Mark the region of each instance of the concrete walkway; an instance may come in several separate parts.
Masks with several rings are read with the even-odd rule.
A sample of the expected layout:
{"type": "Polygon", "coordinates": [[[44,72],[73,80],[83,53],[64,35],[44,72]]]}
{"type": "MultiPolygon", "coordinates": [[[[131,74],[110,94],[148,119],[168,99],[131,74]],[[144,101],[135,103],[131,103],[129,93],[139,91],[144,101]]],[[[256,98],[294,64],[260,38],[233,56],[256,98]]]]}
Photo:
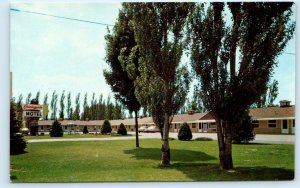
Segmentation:
{"type": "MultiPolygon", "coordinates": [[[[251,141],[251,143],[261,143],[280,144],[294,144],[295,142],[295,136],[293,135],[271,135],[257,134],[254,141],[251,141]]],[[[135,136],[129,136],[123,137],[118,137],[98,138],[63,138],[43,139],[32,139],[28,140],[28,143],[44,142],[48,142],[69,141],[90,141],[111,140],[135,140],[135,136]]],[[[160,133],[140,133],[139,139],[151,139],[156,138],[154,139],[159,139],[161,138],[160,133]]],[[[215,133],[193,133],[193,138],[204,137],[212,138],[213,140],[217,140],[217,134],[215,133]]],[[[177,138],[178,133],[170,133],[169,136],[171,138],[177,138]]],[[[133,132],[127,132],[130,134],[136,134],[133,132]]]]}

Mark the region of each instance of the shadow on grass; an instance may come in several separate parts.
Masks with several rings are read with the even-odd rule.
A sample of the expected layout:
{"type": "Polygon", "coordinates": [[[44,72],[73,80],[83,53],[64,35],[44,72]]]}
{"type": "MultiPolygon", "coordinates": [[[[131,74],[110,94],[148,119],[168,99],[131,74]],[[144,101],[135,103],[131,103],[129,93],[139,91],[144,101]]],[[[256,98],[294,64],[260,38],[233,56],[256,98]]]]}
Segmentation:
{"type": "Polygon", "coordinates": [[[156,167],[162,169],[164,168],[169,169],[167,168],[175,169],[181,172],[194,181],[267,181],[288,180],[294,180],[294,171],[292,170],[280,168],[273,168],[264,166],[248,167],[237,167],[232,170],[220,170],[219,165],[215,163],[173,163],[167,167],[156,167]]]}
{"type": "Polygon", "coordinates": [[[265,143],[234,143],[231,145],[271,145],[273,144],[265,143]]]}
{"type": "MultiPolygon", "coordinates": [[[[184,150],[172,149],[171,147],[171,161],[190,161],[188,162],[202,161],[215,160],[216,158],[205,153],[197,151],[187,150],[182,149],[184,150]]],[[[161,150],[158,148],[134,148],[136,149],[126,150],[123,152],[126,154],[130,154],[138,160],[151,159],[160,161],[161,159],[161,150]]]]}
{"type": "Polygon", "coordinates": [[[15,153],[11,153],[9,154],[15,156],[16,155],[20,155],[28,153],[27,151],[23,151],[21,152],[15,153]]]}

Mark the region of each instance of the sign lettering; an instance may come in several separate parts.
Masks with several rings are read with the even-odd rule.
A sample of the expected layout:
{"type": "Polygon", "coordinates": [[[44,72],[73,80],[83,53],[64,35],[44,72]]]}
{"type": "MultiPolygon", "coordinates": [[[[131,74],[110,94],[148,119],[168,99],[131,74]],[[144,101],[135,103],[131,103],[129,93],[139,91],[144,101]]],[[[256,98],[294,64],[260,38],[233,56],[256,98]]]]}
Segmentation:
{"type": "Polygon", "coordinates": [[[34,104],[26,104],[23,106],[23,110],[42,110],[43,108],[43,106],[42,105],[34,104]]]}
{"type": "Polygon", "coordinates": [[[25,115],[25,117],[42,117],[42,115],[40,111],[24,111],[25,115]]]}

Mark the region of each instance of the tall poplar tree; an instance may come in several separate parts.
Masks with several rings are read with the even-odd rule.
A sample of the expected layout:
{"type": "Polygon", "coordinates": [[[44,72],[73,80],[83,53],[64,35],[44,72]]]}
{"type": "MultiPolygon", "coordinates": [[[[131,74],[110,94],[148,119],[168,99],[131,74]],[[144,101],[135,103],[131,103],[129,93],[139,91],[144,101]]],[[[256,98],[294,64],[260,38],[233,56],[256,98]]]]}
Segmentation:
{"type": "MultiPolygon", "coordinates": [[[[135,95],[135,88],[134,83],[135,77],[128,74],[126,70],[126,63],[125,59],[128,59],[132,48],[136,46],[133,29],[128,25],[131,17],[124,9],[120,9],[118,20],[113,29],[113,32],[108,34],[105,36],[106,42],[106,61],[110,67],[110,70],[104,70],[104,76],[108,85],[110,85],[113,92],[116,100],[120,101],[128,110],[131,115],[133,111],[135,115],[136,143],[136,147],[139,147],[138,130],[138,112],[141,106],[137,99],[135,95]],[[123,64],[120,62],[123,61],[123,64]]],[[[138,66],[138,62],[137,64],[138,57],[132,56],[130,57],[135,63],[131,67],[132,73],[139,76],[138,66]]],[[[138,53],[134,54],[138,56],[138,53]]]]}
{"type": "Polygon", "coordinates": [[[37,103],[39,103],[40,92],[39,90],[36,94],[35,100],[36,98],[37,103]]]}
{"type": "Polygon", "coordinates": [[[26,99],[26,104],[29,104],[31,100],[31,96],[32,96],[31,92],[29,92],[26,99]]]}
{"type": "Polygon", "coordinates": [[[66,108],[68,119],[72,119],[73,116],[72,115],[71,111],[72,105],[71,96],[71,92],[69,92],[67,98],[67,107],[66,108]]]}
{"type": "Polygon", "coordinates": [[[51,120],[55,120],[57,117],[57,101],[58,95],[57,95],[55,90],[52,94],[51,103],[50,102],[51,112],[51,120]]]}
{"type": "MultiPolygon", "coordinates": [[[[146,98],[153,102],[147,104],[159,103],[162,104],[164,122],[162,144],[162,165],[168,165],[170,162],[169,129],[174,115],[183,104],[189,87],[190,79],[187,69],[184,65],[180,66],[180,62],[184,48],[183,39],[184,29],[187,18],[194,8],[194,3],[125,3],[124,6],[128,12],[132,13],[133,17],[131,24],[134,30],[137,46],[131,50],[131,57],[135,54],[137,48],[140,56],[138,63],[140,74],[135,82],[136,86],[135,93],[141,103],[146,98]],[[149,91],[153,95],[147,96],[145,90],[149,91]],[[159,92],[158,100],[153,100],[159,92]]],[[[133,64],[128,64],[128,70],[133,64]]]]}
{"type": "Polygon", "coordinates": [[[227,3],[230,15],[232,20],[225,20],[224,11],[225,3],[217,2],[210,4],[207,9],[202,3],[198,5],[194,14],[190,21],[191,57],[191,64],[201,84],[205,107],[212,112],[217,125],[217,132],[219,151],[220,169],[233,169],[232,150],[232,133],[235,126],[239,124],[242,115],[265,91],[273,70],[277,63],[276,58],[281,54],[287,43],[292,38],[295,27],[295,23],[290,20],[292,13],[291,7],[294,3],[286,2],[251,2],[227,3]]]}
{"type": "Polygon", "coordinates": [[[60,117],[63,121],[64,120],[65,114],[64,110],[65,112],[65,90],[63,90],[60,101],[60,106],[59,119],[60,117]]]}
{"type": "Polygon", "coordinates": [[[46,93],[45,97],[44,95],[43,108],[43,118],[44,120],[48,120],[49,107],[48,100],[48,93],[46,93]]]}
{"type": "Polygon", "coordinates": [[[78,93],[76,97],[75,104],[75,109],[73,113],[73,119],[75,120],[79,120],[80,118],[80,93],[78,93]]]}
{"type": "Polygon", "coordinates": [[[82,120],[86,120],[89,116],[90,117],[88,113],[89,109],[89,107],[87,101],[87,93],[85,93],[84,98],[83,106],[83,110],[81,118],[82,120]]]}

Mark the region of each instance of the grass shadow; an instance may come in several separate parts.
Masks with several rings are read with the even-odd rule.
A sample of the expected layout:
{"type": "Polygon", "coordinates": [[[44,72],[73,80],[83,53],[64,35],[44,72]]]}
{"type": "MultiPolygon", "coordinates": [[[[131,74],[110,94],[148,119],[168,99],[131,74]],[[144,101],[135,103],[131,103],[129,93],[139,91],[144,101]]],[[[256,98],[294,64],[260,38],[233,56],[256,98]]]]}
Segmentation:
{"type": "Polygon", "coordinates": [[[269,143],[234,143],[231,145],[262,145],[260,146],[267,145],[273,145],[269,143]]]}
{"type": "Polygon", "coordinates": [[[16,155],[20,155],[28,153],[27,151],[21,151],[23,152],[15,153],[11,153],[9,154],[15,156],[16,155]]]}
{"type": "Polygon", "coordinates": [[[181,172],[194,181],[273,181],[290,180],[294,180],[294,170],[287,169],[281,168],[275,168],[263,166],[247,167],[237,167],[231,170],[221,170],[218,164],[210,163],[174,163],[167,167],[168,168],[175,169],[181,172]]]}
{"type": "MultiPolygon", "coordinates": [[[[202,161],[215,160],[216,158],[212,156],[206,154],[206,153],[198,151],[189,150],[181,149],[183,150],[175,149],[171,149],[171,161],[182,161],[180,162],[186,161],[193,162],[198,161],[202,161]]],[[[161,150],[158,148],[134,148],[136,149],[124,150],[125,155],[126,154],[129,154],[136,158],[137,160],[141,160],[148,159],[161,161],[161,150]]]]}

